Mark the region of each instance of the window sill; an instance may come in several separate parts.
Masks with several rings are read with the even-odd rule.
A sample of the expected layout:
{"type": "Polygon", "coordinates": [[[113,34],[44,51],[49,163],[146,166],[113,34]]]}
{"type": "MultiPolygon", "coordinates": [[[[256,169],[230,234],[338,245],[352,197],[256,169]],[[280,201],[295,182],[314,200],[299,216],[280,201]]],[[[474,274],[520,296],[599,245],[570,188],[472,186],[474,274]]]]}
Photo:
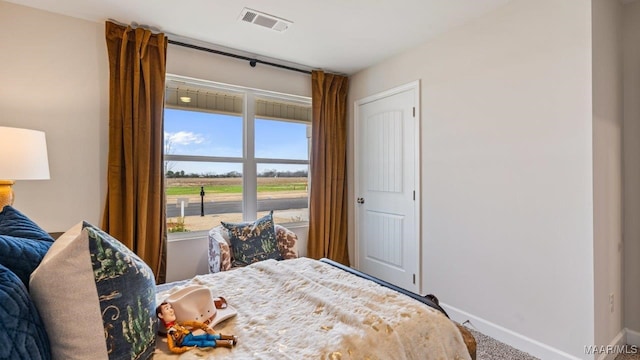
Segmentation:
{"type": "Polygon", "coordinates": [[[208,230],[200,230],[198,231],[179,232],[171,233],[167,233],[167,241],[170,242],[186,241],[190,240],[206,238],[208,237],[208,230]]]}

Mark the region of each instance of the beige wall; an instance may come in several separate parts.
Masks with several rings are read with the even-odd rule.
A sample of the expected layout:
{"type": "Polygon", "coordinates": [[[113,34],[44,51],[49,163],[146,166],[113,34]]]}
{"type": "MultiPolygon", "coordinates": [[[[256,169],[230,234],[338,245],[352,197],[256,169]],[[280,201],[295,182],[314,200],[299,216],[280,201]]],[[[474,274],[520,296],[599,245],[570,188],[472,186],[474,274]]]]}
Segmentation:
{"type": "MultiPolygon", "coordinates": [[[[584,346],[594,342],[594,318],[592,118],[591,1],[515,0],[499,10],[352,76],[349,97],[351,102],[387,89],[419,79],[421,83],[422,200],[422,291],[435,293],[459,320],[469,319],[479,329],[546,359],[572,356],[585,359],[584,346]]],[[[354,209],[351,204],[349,224],[353,224],[354,209]]],[[[350,198],[358,197],[350,183],[350,198]]]]}
{"type": "Polygon", "coordinates": [[[108,93],[108,67],[104,34],[104,25],[36,10],[0,1],[0,112],[0,125],[35,129],[45,131],[47,140],[51,180],[35,181],[18,181],[14,187],[16,198],[14,206],[25,213],[48,231],[65,231],[82,219],[99,225],[103,209],[106,180],[108,93]]]}
{"type": "Polygon", "coordinates": [[[622,237],[622,123],[623,119],[622,94],[622,6],[620,2],[609,0],[594,0],[592,4],[593,62],[593,162],[594,202],[594,247],[595,287],[594,291],[595,319],[595,344],[609,344],[617,336],[619,342],[624,342],[623,295],[622,272],[623,268],[622,237]],[[613,304],[610,304],[610,296],[613,296],[613,304]]]}
{"type": "Polygon", "coordinates": [[[640,253],[640,160],[640,101],[640,2],[635,2],[624,7],[623,24],[623,69],[624,75],[623,86],[623,104],[624,121],[623,125],[624,203],[624,282],[625,296],[624,300],[625,318],[625,325],[631,332],[636,343],[640,343],[640,292],[640,263],[637,258],[640,253]]]}
{"type": "Polygon", "coordinates": [[[169,45],[167,56],[167,73],[228,84],[248,87],[258,89],[311,97],[311,76],[300,73],[259,64],[254,68],[250,67],[247,61],[243,61],[201,51],[182,47],[175,45],[169,45]]]}

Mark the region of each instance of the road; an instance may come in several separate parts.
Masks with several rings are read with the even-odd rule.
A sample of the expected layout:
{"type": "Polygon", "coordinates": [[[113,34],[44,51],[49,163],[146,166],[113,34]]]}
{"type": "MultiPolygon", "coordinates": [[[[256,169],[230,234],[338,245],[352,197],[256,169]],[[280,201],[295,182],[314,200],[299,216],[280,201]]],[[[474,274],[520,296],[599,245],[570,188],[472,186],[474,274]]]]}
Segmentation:
{"type": "MultiPolygon", "coordinates": [[[[308,208],[308,198],[283,198],[281,199],[272,199],[258,200],[258,211],[281,210],[308,208]]],[[[204,215],[231,213],[242,213],[242,201],[218,201],[220,202],[204,201],[204,215]]],[[[185,209],[185,216],[197,216],[201,215],[201,208],[200,203],[196,203],[190,202],[185,209]]],[[[180,216],[180,205],[170,204],[167,207],[166,217],[176,217],[180,216]]]]}

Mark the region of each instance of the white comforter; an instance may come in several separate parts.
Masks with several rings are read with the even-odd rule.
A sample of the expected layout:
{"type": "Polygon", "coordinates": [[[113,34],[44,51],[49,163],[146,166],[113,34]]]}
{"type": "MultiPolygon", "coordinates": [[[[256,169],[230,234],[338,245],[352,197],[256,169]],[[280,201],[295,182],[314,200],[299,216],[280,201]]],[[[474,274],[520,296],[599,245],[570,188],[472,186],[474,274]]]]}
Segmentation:
{"type": "MultiPolygon", "coordinates": [[[[304,258],[276,262],[272,260],[260,262],[247,267],[225,272],[194,277],[189,284],[203,284],[210,287],[214,296],[224,296],[231,305],[237,309],[238,315],[217,325],[216,331],[240,336],[236,348],[195,349],[181,355],[173,355],[167,350],[166,340],[160,338],[154,359],[351,359],[470,359],[462,338],[454,323],[439,312],[406,296],[321,262],[304,258]]],[[[179,288],[175,288],[157,295],[159,301],[179,288]]]]}

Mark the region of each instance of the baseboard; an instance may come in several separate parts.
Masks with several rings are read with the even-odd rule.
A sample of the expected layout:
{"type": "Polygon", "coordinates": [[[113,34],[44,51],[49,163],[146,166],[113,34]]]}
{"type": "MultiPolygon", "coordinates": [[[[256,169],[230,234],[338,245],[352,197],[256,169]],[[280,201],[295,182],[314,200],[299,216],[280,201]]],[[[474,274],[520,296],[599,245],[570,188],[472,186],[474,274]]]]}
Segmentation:
{"type": "Polygon", "coordinates": [[[627,338],[626,329],[622,329],[618,334],[611,342],[609,345],[610,348],[615,350],[608,352],[597,357],[597,360],[614,360],[620,352],[619,352],[627,343],[627,338]]]}
{"type": "Polygon", "coordinates": [[[639,346],[640,348],[640,332],[635,331],[627,328],[626,330],[625,328],[626,338],[626,342],[628,345],[632,345],[639,346]]]}
{"type": "Polygon", "coordinates": [[[541,359],[583,360],[582,359],[540,342],[517,333],[501,326],[465,312],[456,308],[440,302],[441,305],[453,320],[462,324],[468,320],[471,324],[471,328],[495,339],[534,356],[541,359]]]}

